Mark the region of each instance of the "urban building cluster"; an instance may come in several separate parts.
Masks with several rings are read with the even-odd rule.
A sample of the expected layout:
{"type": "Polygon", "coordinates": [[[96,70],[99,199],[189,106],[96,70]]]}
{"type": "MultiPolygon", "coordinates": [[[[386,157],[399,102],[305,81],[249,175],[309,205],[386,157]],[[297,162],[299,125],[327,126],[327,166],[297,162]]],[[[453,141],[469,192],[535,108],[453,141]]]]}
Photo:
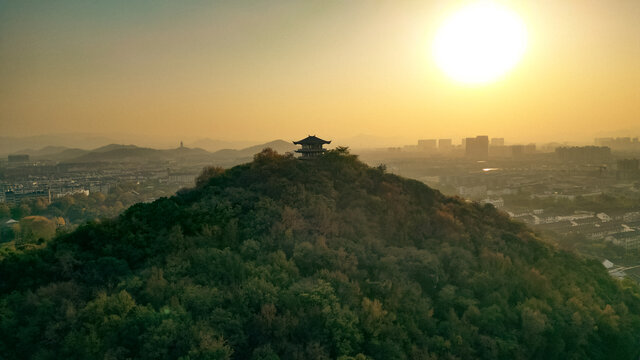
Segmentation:
{"type": "Polygon", "coordinates": [[[600,146],[607,147],[615,151],[640,151],[640,142],[638,137],[615,137],[617,138],[609,137],[604,137],[600,138],[595,138],[595,146],[600,146]]]}
{"type": "Polygon", "coordinates": [[[367,152],[360,157],[371,164],[384,163],[391,172],[417,179],[448,194],[492,205],[508,213],[512,218],[524,222],[541,231],[549,231],[563,236],[580,235],[587,239],[613,243],[629,251],[640,251],[640,148],[633,148],[637,142],[636,138],[596,139],[595,144],[587,146],[570,146],[562,145],[537,147],[533,144],[508,145],[504,138],[491,138],[487,136],[466,137],[456,146],[451,139],[432,139],[418,140],[417,145],[367,152]],[[629,200],[623,207],[610,202],[609,197],[629,200]],[[582,209],[583,204],[589,204],[589,209],[582,209]]]}
{"type": "Polygon", "coordinates": [[[484,134],[479,136],[462,138],[460,144],[455,144],[451,138],[437,139],[421,139],[417,141],[417,145],[406,145],[402,147],[391,147],[386,150],[391,153],[435,154],[448,157],[462,157],[475,160],[487,160],[491,157],[500,157],[504,158],[519,157],[536,153],[536,144],[532,143],[524,144],[517,144],[505,145],[505,138],[490,138],[484,134]]]}
{"type": "Polygon", "coordinates": [[[0,167],[0,203],[17,203],[24,201],[40,199],[48,203],[58,198],[70,195],[97,193],[108,193],[111,188],[119,183],[128,182],[143,183],[152,181],[160,184],[175,185],[176,189],[183,186],[192,186],[195,178],[202,168],[202,164],[170,164],[153,162],[145,163],[116,163],[112,162],[56,163],[44,161],[31,161],[28,155],[9,155],[6,163],[0,167]]]}
{"type": "Polygon", "coordinates": [[[544,230],[563,235],[578,234],[583,235],[592,240],[600,240],[609,241],[617,245],[621,246],[626,250],[640,250],[640,211],[615,211],[606,213],[604,212],[597,213],[592,211],[579,211],[569,214],[545,214],[544,209],[526,211],[519,213],[508,212],[511,217],[515,219],[520,220],[540,230],[544,230]]]}

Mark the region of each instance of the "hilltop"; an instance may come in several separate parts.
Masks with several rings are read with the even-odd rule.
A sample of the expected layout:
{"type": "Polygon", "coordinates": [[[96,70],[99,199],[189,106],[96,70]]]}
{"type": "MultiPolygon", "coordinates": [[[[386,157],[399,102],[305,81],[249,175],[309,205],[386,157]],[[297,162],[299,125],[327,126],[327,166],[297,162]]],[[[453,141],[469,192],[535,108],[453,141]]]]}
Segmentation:
{"type": "Polygon", "coordinates": [[[93,150],[81,156],[68,160],[68,162],[94,162],[98,161],[113,162],[138,162],[161,161],[168,161],[181,159],[200,160],[205,160],[209,158],[211,154],[203,149],[185,147],[172,149],[156,149],[140,147],[133,145],[124,145],[112,144],[107,146],[93,150]]]}
{"type": "Polygon", "coordinates": [[[148,204],[135,204],[118,218],[88,224],[69,234],[62,234],[43,247],[14,254],[0,262],[0,356],[8,358],[149,359],[520,359],[528,358],[575,359],[636,359],[640,334],[640,292],[632,282],[612,280],[600,263],[558,250],[492,207],[445,196],[421,183],[386,173],[384,166],[371,168],[340,147],[313,161],[303,161],[267,149],[256,155],[254,161],[228,169],[208,168],[199,176],[196,187],[148,204]]]}

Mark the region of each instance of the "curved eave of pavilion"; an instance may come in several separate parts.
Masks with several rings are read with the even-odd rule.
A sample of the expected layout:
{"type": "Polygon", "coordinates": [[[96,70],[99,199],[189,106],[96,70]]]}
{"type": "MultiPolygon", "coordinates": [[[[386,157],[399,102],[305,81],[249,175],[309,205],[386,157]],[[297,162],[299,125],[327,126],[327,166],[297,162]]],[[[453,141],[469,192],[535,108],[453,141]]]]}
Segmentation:
{"type": "Polygon", "coordinates": [[[301,153],[317,153],[329,151],[326,149],[296,149],[298,150],[294,150],[294,152],[301,153]]]}
{"type": "Polygon", "coordinates": [[[329,144],[332,142],[330,141],[324,140],[319,138],[314,135],[313,136],[309,135],[307,138],[297,141],[293,141],[293,144],[298,145],[318,145],[329,144]]]}

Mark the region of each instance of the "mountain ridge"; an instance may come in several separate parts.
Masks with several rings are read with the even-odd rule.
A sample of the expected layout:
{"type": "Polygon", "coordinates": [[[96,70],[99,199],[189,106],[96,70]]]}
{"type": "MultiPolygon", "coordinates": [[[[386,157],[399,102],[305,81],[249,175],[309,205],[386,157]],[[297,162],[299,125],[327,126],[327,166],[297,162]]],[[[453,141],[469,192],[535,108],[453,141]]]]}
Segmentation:
{"type": "Polygon", "coordinates": [[[289,142],[282,140],[274,140],[269,142],[238,149],[222,149],[212,152],[196,147],[181,147],[170,149],[158,149],[130,144],[120,144],[114,143],[102,146],[89,150],[59,146],[48,146],[38,149],[25,149],[15,153],[29,154],[33,160],[46,160],[70,163],[97,162],[95,161],[116,162],[171,161],[190,159],[190,160],[203,161],[230,160],[235,162],[244,161],[249,161],[256,152],[268,147],[280,152],[289,152],[295,150],[296,146],[289,142]]]}
{"type": "Polygon", "coordinates": [[[43,248],[12,255],[0,261],[0,355],[48,358],[119,358],[322,359],[395,359],[634,358],[640,333],[640,294],[636,285],[611,279],[601,264],[555,248],[492,207],[445,196],[417,181],[386,173],[384,167],[370,168],[341,147],[309,162],[264,149],[251,162],[228,169],[209,168],[198,178],[196,187],[150,204],[134,205],[118,218],[87,224],[70,234],[60,236],[43,248]]]}

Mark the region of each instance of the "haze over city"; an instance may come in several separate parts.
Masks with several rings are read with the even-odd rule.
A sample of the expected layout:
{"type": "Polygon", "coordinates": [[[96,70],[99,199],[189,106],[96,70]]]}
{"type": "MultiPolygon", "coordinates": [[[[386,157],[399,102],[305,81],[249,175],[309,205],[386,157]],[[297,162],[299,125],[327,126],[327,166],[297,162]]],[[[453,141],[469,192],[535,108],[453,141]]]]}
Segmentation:
{"type": "Polygon", "coordinates": [[[0,0],[0,359],[273,360],[640,359],[640,0],[233,0],[0,0]]]}
{"type": "Polygon", "coordinates": [[[434,1],[328,1],[214,2],[122,1],[92,2],[67,0],[52,2],[0,1],[0,134],[15,137],[49,134],[87,133],[102,137],[120,133],[126,138],[162,139],[166,143],[203,138],[261,142],[277,139],[295,140],[306,133],[346,139],[363,134],[397,143],[420,138],[461,138],[478,134],[503,137],[514,142],[572,141],[590,143],[598,136],[637,136],[640,132],[640,2],[633,0],[609,1],[498,1],[517,15],[527,32],[522,55],[513,67],[489,83],[467,84],[454,80],[439,68],[433,53],[434,40],[442,24],[466,2],[434,1]]]}

